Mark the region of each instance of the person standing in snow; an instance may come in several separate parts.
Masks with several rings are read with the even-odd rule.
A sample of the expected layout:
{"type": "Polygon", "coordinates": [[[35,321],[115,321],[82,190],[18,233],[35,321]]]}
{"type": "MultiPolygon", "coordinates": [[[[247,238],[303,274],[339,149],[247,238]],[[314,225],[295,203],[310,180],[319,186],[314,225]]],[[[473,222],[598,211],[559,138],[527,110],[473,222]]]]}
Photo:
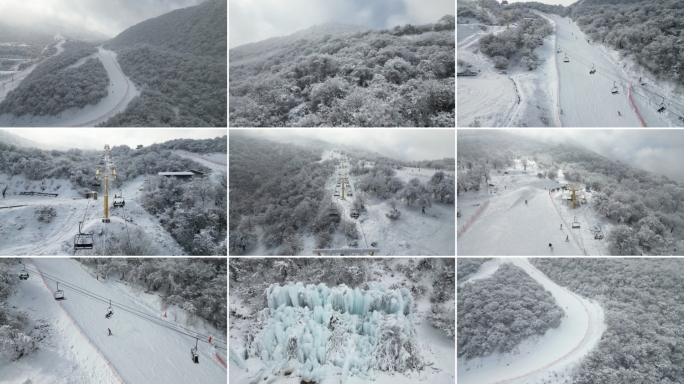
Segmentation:
{"type": "Polygon", "coordinates": [[[108,336],[112,335],[111,329],[108,328],[108,336]]]}
{"type": "Polygon", "coordinates": [[[619,116],[621,116],[621,114],[619,110],[617,111],[619,116]]]}
{"type": "Polygon", "coordinates": [[[528,203],[528,201],[526,199],[525,202],[526,206],[528,203]]]}
{"type": "Polygon", "coordinates": [[[560,225],[560,230],[562,230],[562,222],[560,225]]]}
{"type": "Polygon", "coordinates": [[[423,206],[422,209],[422,213],[425,214],[425,206],[423,206]]]}
{"type": "Polygon", "coordinates": [[[566,240],[564,241],[569,242],[569,235],[566,235],[566,240]]]}

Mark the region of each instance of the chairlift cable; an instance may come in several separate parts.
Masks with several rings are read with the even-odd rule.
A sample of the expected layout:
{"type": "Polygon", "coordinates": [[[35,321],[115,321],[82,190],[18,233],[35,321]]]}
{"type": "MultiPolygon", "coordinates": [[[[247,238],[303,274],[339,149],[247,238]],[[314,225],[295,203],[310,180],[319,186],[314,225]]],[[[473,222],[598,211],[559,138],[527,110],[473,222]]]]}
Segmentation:
{"type": "MultiPolygon", "coordinates": [[[[150,315],[112,300],[100,295],[74,285],[32,267],[27,267],[28,270],[41,276],[47,280],[55,282],[58,282],[72,291],[95,300],[119,309],[148,321],[191,337],[198,337],[208,339],[210,335],[205,335],[200,333],[178,325],[173,325],[150,315]]],[[[227,344],[223,340],[217,339],[212,336],[212,340],[214,340],[221,344],[227,344]]]]}

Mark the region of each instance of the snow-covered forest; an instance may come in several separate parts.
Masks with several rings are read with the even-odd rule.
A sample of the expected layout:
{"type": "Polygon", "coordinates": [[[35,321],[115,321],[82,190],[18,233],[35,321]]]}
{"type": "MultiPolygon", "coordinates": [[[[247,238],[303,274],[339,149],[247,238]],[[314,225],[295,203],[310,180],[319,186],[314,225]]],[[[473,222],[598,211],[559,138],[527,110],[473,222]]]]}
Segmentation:
{"type": "MultiPolygon", "coordinates": [[[[551,294],[519,268],[510,264],[503,264],[491,277],[458,286],[458,356],[469,358],[477,356],[489,356],[493,351],[510,352],[524,339],[536,334],[543,335],[548,329],[558,327],[565,315],[551,294]]],[[[460,271],[462,259],[458,260],[460,271]]],[[[487,259],[475,259],[482,261],[487,259]]]]}
{"type": "MultiPolygon", "coordinates": [[[[444,221],[453,221],[454,199],[453,158],[420,162],[432,168],[405,168],[400,161],[354,147],[345,148],[343,156],[329,144],[314,143],[299,145],[254,138],[231,132],[230,149],[230,220],[229,249],[232,254],[248,253],[287,255],[308,254],[315,248],[335,248],[342,244],[344,248],[369,248],[373,242],[393,249],[395,241],[406,242],[412,238],[408,228],[414,220],[420,220],[425,231],[434,234],[441,233],[453,243],[453,231],[450,235],[444,221]],[[340,199],[340,187],[333,181],[343,172],[348,179],[345,183],[345,200],[340,199]],[[392,240],[395,231],[401,240],[392,240]]],[[[441,254],[435,243],[445,245],[433,238],[426,243],[421,241],[414,244],[419,250],[410,250],[411,243],[394,252],[441,254]]],[[[413,241],[426,235],[421,233],[413,241]]]]}
{"type": "MultiPolygon", "coordinates": [[[[104,228],[90,229],[88,233],[100,237],[102,241],[96,241],[92,251],[80,250],[81,255],[149,255],[162,254],[227,255],[227,170],[224,164],[227,150],[227,136],[203,140],[178,139],[133,150],[127,145],[112,146],[109,153],[111,163],[115,164],[117,177],[109,182],[110,206],[117,194],[128,204],[118,211],[113,205],[111,211],[120,221],[109,234],[103,232],[104,228]],[[181,180],[159,176],[157,172],[188,172],[193,170],[204,176],[181,180]],[[211,154],[220,161],[198,161],[198,156],[211,154]]],[[[24,236],[30,236],[47,231],[54,237],[49,243],[60,250],[31,252],[65,252],[72,247],[73,235],[78,229],[78,221],[97,223],[97,210],[102,214],[103,204],[85,197],[93,190],[103,195],[102,183],[95,178],[96,165],[104,164],[102,151],[74,149],[63,151],[11,145],[0,142],[0,188],[4,209],[0,215],[6,214],[6,222],[0,226],[0,252],[9,252],[12,246],[3,247],[5,240],[21,247],[9,253],[24,254],[31,245],[21,240],[24,236]],[[53,200],[25,195],[37,193],[54,194],[53,200]]]]}
{"type": "Polygon", "coordinates": [[[426,380],[435,383],[453,383],[455,379],[454,360],[454,326],[455,260],[451,258],[394,259],[370,258],[296,258],[292,259],[230,258],[229,265],[230,382],[267,381],[274,383],[289,382],[294,378],[304,382],[328,382],[340,374],[342,383],[373,381],[380,383],[406,383],[426,380]]]}
{"type": "Polygon", "coordinates": [[[180,382],[189,383],[225,383],[227,378],[227,260],[223,258],[128,259],[124,258],[72,259],[48,258],[33,259],[1,258],[0,263],[0,383],[53,383],[69,381],[107,383],[133,382],[160,383],[180,382]]]}
{"type": "Polygon", "coordinates": [[[681,302],[680,298],[684,263],[681,259],[655,258],[541,259],[535,258],[530,261],[551,279],[573,292],[597,300],[605,309],[605,321],[607,328],[597,346],[581,363],[573,375],[572,382],[579,383],[597,382],[611,384],[631,382],[646,383],[675,383],[684,381],[684,368],[681,364],[682,358],[681,311],[681,302]]]}
{"type": "Polygon", "coordinates": [[[397,26],[391,29],[375,30],[360,27],[329,25],[322,25],[284,37],[276,38],[231,49],[230,94],[230,125],[260,127],[297,126],[309,127],[322,126],[346,126],[415,127],[434,126],[453,127],[455,110],[454,75],[455,48],[454,44],[455,20],[454,15],[445,15],[433,24],[397,26]]]}
{"type": "Polygon", "coordinates": [[[69,108],[81,108],[88,104],[96,104],[107,95],[106,87],[109,82],[109,78],[103,65],[99,60],[89,59],[77,67],[72,67],[79,59],[89,56],[97,51],[92,43],[77,41],[66,41],[63,45],[65,51],[44,61],[23,80],[18,88],[9,92],[4,100],[0,104],[0,114],[9,113],[19,116],[29,113],[35,115],[55,115],[69,108]]]}
{"type": "MultiPolygon", "coordinates": [[[[487,190],[487,184],[495,184],[499,194],[516,192],[512,187],[502,191],[499,181],[507,177],[512,184],[514,176],[509,175],[517,165],[517,172],[523,172],[526,163],[534,164],[534,169],[529,176],[529,185],[534,185],[548,195],[543,189],[555,188],[574,182],[582,186],[590,200],[584,212],[591,213],[596,219],[587,218],[589,227],[600,225],[611,229],[605,231],[606,247],[600,247],[603,254],[622,255],[680,255],[684,250],[684,214],[682,210],[684,199],[684,187],[679,183],[665,176],[638,169],[616,160],[611,160],[576,144],[549,144],[503,132],[493,132],[458,131],[458,177],[457,188],[461,209],[466,207],[467,197],[487,190]],[[556,182],[562,178],[563,183],[556,182]]],[[[578,217],[582,212],[573,214],[578,217]]]]}
{"type": "Polygon", "coordinates": [[[177,10],[153,19],[147,20],[128,29],[104,44],[119,54],[118,59],[124,73],[143,88],[140,96],[129,104],[126,110],[106,122],[102,126],[171,126],[226,127],[227,79],[226,53],[227,47],[227,2],[223,0],[206,0],[198,6],[177,10]]]}

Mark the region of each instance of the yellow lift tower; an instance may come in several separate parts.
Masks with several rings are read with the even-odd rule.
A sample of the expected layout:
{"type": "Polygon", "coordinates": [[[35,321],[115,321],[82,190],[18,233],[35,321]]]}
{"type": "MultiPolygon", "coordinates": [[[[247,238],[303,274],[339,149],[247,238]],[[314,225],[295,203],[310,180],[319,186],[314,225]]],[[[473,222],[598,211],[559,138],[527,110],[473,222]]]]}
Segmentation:
{"type": "Polygon", "coordinates": [[[108,144],[106,144],[104,149],[105,153],[105,165],[104,172],[99,165],[97,166],[96,175],[96,179],[100,180],[104,180],[104,216],[102,220],[103,223],[110,223],[110,219],[108,215],[108,182],[111,177],[112,180],[116,179],[116,174],[114,166],[109,166],[109,152],[110,148],[108,144]]]}

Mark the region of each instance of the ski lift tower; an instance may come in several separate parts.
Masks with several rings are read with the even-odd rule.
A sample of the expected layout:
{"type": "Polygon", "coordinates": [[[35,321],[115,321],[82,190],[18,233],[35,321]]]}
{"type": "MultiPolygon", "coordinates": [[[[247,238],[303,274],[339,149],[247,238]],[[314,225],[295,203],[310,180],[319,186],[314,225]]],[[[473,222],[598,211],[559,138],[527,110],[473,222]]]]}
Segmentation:
{"type": "Polygon", "coordinates": [[[580,187],[579,183],[568,183],[568,189],[572,190],[571,191],[573,209],[576,209],[577,205],[577,202],[576,191],[580,189],[580,187]]]}
{"type": "Polygon", "coordinates": [[[102,220],[103,223],[110,223],[110,219],[108,215],[108,182],[111,177],[112,180],[116,179],[116,174],[114,166],[109,167],[108,171],[107,166],[109,163],[109,152],[110,148],[107,143],[104,148],[105,154],[105,165],[104,172],[101,167],[97,165],[96,175],[96,179],[100,180],[104,180],[104,216],[102,220]]]}

